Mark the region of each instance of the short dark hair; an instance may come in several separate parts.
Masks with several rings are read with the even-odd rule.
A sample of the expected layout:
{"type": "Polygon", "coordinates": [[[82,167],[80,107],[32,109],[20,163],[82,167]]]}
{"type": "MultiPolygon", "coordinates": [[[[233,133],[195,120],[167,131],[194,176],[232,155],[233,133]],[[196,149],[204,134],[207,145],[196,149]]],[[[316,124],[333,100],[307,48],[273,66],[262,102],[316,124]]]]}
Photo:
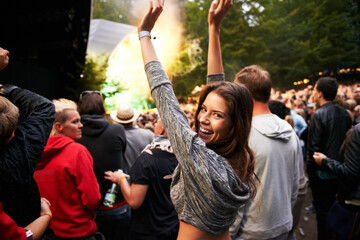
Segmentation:
{"type": "Polygon", "coordinates": [[[334,100],[337,94],[338,84],[336,78],[330,77],[322,77],[318,79],[315,86],[317,91],[322,93],[325,100],[330,101],[334,100]]]}
{"type": "Polygon", "coordinates": [[[285,104],[279,101],[275,100],[272,100],[268,102],[268,105],[271,112],[272,113],[276,115],[282,119],[285,119],[286,115],[290,114],[290,109],[285,106],[285,104]]]}
{"type": "Polygon", "coordinates": [[[80,115],[84,114],[95,115],[104,115],[105,113],[105,107],[103,101],[102,95],[97,92],[89,92],[85,94],[84,94],[79,101],[78,106],[78,111],[80,115]]]}
{"type": "Polygon", "coordinates": [[[269,101],[271,91],[271,87],[272,83],[269,72],[264,69],[260,66],[256,65],[251,65],[244,68],[239,72],[237,73],[235,77],[234,82],[244,84],[250,91],[252,95],[254,100],[266,103],[269,101]]]}

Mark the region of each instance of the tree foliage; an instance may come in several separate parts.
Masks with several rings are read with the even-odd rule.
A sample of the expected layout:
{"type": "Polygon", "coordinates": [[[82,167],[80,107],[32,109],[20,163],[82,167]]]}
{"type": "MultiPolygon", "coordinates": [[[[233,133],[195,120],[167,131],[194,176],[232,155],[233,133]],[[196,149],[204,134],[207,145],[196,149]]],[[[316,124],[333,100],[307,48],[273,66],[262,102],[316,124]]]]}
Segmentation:
{"type": "MultiPolygon", "coordinates": [[[[285,88],[291,87],[293,82],[311,77],[315,78],[319,72],[335,72],[340,68],[359,67],[360,61],[360,3],[355,0],[263,0],[256,1],[240,0],[234,0],[234,5],[226,17],[221,29],[221,44],[223,56],[224,69],[228,80],[232,80],[236,74],[242,67],[253,64],[261,65],[270,72],[274,86],[285,88]]],[[[202,51],[198,52],[198,59],[203,59],[205,63],[197,65],[185,74],[175,74],[174,85],[176,93],[185,94],[184,89],[191,89],[200,83],[206,83],[206,67],[208,36],[207,21],[207,13],[211,1],[197,0],[192,0],[184,3],[186,15],[185,24],[186,43],[196,39],[200,41],[199,45],[202,51]]],[[[178,59],[184,59],[186,50],[183,48],[182,56],[178,59]]]]}
{"type": "Polygon", "coordinates": [[[129,24],[131,19],[130,10],[132,5],[132,1],[130,0],[93,0],[93,4],[92,17],[94,19],[103,19],[111,21],[118,22],[126,24],[129,24]]]}

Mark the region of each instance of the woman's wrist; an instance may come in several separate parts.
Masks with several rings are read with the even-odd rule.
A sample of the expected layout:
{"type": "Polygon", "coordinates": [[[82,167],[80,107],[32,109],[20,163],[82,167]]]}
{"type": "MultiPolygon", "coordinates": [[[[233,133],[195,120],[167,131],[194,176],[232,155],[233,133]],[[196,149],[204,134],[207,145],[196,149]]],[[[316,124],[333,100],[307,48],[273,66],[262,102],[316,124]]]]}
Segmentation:
{"type": "Polygon", "coordinates": [[[39,216],[41,217],[45,216],[46,218],[46,216],[50,217],[50,221],[52,219],[52,215],[48,213],[44,213],[39,216]]]}
{"type": "Polygon", "coordinates": [[[126,176],[124,175],[118,178],[118,185],[120,185],[122,180],[122,179],[126,179],[126,176]]]}
{"type": "Polygon", "coordinates": [[[209,32],[214,33],[220,33],[220,26],[210,25],[209,26],[209,32]]]}
{"type": "Polygon", "coordinates": [[[138,36],[139,40],[144,37],[149,37],[151,40],[151,35],[150,31],[143,30],[138,32],[138,36]]]}

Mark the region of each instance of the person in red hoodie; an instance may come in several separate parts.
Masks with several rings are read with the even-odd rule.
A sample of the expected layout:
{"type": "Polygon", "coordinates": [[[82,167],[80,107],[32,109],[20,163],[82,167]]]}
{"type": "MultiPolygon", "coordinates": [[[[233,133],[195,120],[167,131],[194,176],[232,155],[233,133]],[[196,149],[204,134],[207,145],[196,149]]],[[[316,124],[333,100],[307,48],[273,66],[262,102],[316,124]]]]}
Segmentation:
{"type": "Polygon", "coordinates": [[[56,114],[53,128],[42,156],[36,167],[34,177],[38,185],[41,196],[47,198],[52,204],[51,208],[53,215],[50,227],[54,230],[56,238],[64,239],[68,238],[75,239],[77,238],[93,240],[97,229],[95,221],[95,210],[99,203],[100,199],[100,190],[93,169],[93,160],[86,147],[73,141],[82,138],[81,130],[82,126],[79,114],[76,109],[77,107],[75,102],[65,99],[53,100],[55,107],[56,114]]]}

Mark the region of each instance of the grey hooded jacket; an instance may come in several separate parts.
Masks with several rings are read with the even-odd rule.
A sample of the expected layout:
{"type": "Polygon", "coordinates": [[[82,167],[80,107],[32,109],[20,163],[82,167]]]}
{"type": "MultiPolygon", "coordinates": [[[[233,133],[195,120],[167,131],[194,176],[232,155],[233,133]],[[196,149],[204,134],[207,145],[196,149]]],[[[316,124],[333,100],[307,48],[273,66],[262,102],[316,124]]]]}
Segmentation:
{"type": "Polygon", "coordinates": [[[229,230],[233,238],[239,237],[241,239],[266,239],[273,238],[290,231],[292,227],[293,220],[292,215],[292,209],[297,198],[299,179],[299,160],[303,161],[302,157],[301,146],[295,132],[289,124],[274,114],[266,114],[253,117],[249,141],[249,145],[254,151],[256,160],[255,165],[255,172],[261,182],[254,200],[248,202],[245,207],[239,210],[237,218],[235,222],[229,230]]]}

